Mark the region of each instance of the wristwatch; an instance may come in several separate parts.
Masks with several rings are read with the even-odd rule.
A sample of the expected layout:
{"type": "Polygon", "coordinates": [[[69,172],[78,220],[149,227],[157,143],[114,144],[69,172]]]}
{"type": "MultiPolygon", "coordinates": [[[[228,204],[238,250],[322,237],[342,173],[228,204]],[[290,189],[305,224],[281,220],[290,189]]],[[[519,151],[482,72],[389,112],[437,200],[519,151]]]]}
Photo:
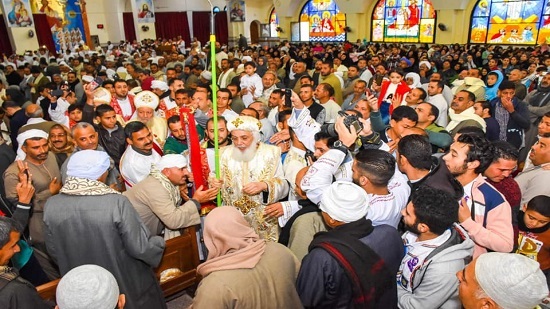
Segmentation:
{"type": "Polygon", "coordinates": [[[336,141],[335,141],[333,145],[334,145],[334,148],[342,148],[340,147],[348,148],[341,142],[343,141],[338,140],[336,141]]]}
{"type": "Polygon", "coordinates": [[[341,140],[336,140],[338,141],[335,141],[332,147],[332,149],[337,149],[345,153],[349,152],[348,151],[348,147],[346,145],[345,146],[341,140]]]}

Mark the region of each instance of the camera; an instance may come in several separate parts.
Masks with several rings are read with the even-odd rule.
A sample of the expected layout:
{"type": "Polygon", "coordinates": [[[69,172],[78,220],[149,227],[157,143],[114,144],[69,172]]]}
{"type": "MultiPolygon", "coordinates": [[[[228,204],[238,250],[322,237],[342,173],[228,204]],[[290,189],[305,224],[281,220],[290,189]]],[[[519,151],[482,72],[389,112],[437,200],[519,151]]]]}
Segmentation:
{"type": "Polygon", "coordinates": [[[357,134],[358,133],[363,129],[363,123],[360,122],[357,115],[350,115],[342,111],[339,111],[338,114],[343,117],[344,117],[344,124],[348,129],[351,133],[351,129],[352,125],[355,129],[357,134]]]}
{"type": "Polygon", "coordinates": [[[58,98],[62,97],[64,93],[63,90],[59,89],[57,89],[52,91],[51,90],[51,95],[54,96],[58,98]]]}

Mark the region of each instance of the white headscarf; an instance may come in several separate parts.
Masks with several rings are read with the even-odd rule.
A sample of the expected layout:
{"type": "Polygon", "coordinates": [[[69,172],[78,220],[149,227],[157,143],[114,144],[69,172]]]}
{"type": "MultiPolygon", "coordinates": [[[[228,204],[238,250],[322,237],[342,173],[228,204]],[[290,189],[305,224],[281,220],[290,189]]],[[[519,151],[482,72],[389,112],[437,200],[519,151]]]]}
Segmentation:
{"type": "Polygon", "coordinates": [[[34,138],[41,138],[48,139],[48,133],[42,130],[36,129],[33,129],[25,131],[17,136],[17,141],[18,145],[17,154],[16,160],[23,160],[26,158],[26,154],[21,148],[27,139],[34,138]]]}
{"type": "Polygon", "coordinates": [[[110,165],[109,157],[107,153],[103,151],[91,150],[83,150],[74,153],[69,157],[69,161],[67,165],[67,175],[72,177],[83,178],[94,180],[96,180],[107,171],[110,165]]]}
{"type": "Polygon", "coordinates": [[[332,183],[328,190],[324,193],[319,206],[322,211],[327,213],[333,219],[341,222],[348,223],[356,221],[366,216],[369,206],[369,199],[367,193],[360,187],[351,182],[343,181],[337,181],[332,183]]]}
{"type": "Polygon", "coordinates": [[[480,255],[475,264],[475,277],[480,286],[486,294],[500,306],[504,309],[531,309],[537,306],[548,294],[548,289],[545,276],[540,269],[539,263],[520,254],[491,252],[480,255]]]}

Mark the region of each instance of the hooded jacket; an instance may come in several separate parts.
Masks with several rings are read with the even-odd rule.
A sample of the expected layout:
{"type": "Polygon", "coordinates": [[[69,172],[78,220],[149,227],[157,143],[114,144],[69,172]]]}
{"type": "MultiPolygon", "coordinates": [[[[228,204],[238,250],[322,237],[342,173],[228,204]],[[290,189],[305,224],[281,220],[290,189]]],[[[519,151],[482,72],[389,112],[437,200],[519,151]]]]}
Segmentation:
{"type": "Polygon", "coordinates": [[[413,292],[409,292],[398,285],[398,304],[399,308],[423,308],[427,309],[432,308],[453,308],[460,309],[462,306],[458,296],[458,280],[456,276],[456,272],[462,269],[471,259],[474,246],[474,242],[469,238],[464,230],[456,224],[451,230],[451,236],[447,241],[440,246],[436,248],[427,256],[422,265],[417,268],[413,271],[412,280],[411,284],[413,292]]]}

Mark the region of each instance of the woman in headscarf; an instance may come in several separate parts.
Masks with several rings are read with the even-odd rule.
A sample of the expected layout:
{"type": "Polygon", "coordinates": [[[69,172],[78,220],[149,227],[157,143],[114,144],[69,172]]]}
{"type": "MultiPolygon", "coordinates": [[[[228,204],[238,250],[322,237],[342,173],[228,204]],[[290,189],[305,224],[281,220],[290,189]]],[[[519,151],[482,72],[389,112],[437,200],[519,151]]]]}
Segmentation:
{"type": "Polygon", "coordinates": [[[204,240],[209,253],[206,262],[198,266],[197,271],[203,278],[198,286],[192,308],[301,308],[302,304],[296,290],[295,283],[299,268],[299,262],[289,249],[280,244],[271,242],[267,243],[259,237],[236,208],[229,206],[214,208],[205,219],[204,240]]]}

